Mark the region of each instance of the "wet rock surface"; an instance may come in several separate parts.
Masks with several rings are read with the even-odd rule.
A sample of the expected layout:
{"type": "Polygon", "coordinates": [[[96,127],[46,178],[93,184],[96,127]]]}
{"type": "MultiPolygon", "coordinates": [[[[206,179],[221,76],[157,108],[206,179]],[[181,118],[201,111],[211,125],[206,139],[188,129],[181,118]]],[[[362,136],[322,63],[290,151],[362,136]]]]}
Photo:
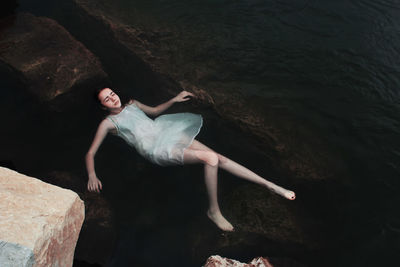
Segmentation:
{"type": "Polygon", "coordinates": [[[107,76],[102,69],[100,61],[83,45],[72,37],[66,30],[55,21],[51,19],[43,17],[38,17],[28,13],[19,13],[0,20],[0,57],[1,69],[8,72],[16,77],[35,95],[41,100],[48,101],[53,99],[60,95],[76,90],[84,90],[86,86],[95,82],[105,81],[107,76]]]}

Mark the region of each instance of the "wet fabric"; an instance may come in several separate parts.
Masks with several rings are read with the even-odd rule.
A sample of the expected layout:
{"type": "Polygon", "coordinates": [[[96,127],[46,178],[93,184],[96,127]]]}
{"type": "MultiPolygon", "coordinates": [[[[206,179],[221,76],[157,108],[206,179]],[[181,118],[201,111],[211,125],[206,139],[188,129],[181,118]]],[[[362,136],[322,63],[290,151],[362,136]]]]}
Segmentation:
{"type": "Polygon", "coordinates": [[[113,115],[106,117],[114,124],[117,131],[116,135],[124,139],[127,143],[135,148],[139,154],[154,163],[163,166],[168,165],[183,164],[183,160],[184,150],[189,147],[201,129],[203,120],[201,115],[190,113],[185,113],[167,114],[159,116],[153,120],[147,116],[144,112],[134,103],[126,106],[119,114],[113,115]]]}

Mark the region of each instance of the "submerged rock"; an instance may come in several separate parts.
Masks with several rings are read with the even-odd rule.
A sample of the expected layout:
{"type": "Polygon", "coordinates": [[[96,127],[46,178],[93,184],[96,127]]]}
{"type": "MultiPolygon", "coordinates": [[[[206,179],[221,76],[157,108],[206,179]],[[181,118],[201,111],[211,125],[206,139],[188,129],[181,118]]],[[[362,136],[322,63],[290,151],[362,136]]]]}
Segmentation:
{"type": "Polygon", "coordinates": [[[107,79],[107,75],[103,70],[100,62],[96,56],[87,49],[84,45],[73,38],[70,33],[61,26],[55,20],[43,17],[39,17],[26,13],[19,13],[17,15],[5,18],[0,21],[0,70],[5,71],[16,77],[35,95],[40,99],[46,101],[51,100],[58,96],[72,91],[75,89],[83,90],[85,86],[95,83],[103,82],[107,79]]]}
{"type": "Polygon", "coordinates": [[[289,204],[296,204],[287,202],[279,196],[271,193],[265,189],[260,187],[256,187],[252,185],[240,187],[229,196],[229,207],[226,211],[235,222],[236,228],[240,230],[239,237],[242,233],[243,235],[256,234],[262,236],[268,240],[279,242],[285,242],[292,245],[296,244],[300,247],[311,247],[313,244],[312,240],[309,240],[305,232],[296,221],[295,212],[295,206],[289,204]]]}
{"type": "MultiPolygon", "coordinates": [[[[257,139],[260,143],[267,159],[273,162],[277,168],[294,182],[300,179],[308,181],[332,179],[336,176],[345,176],[345,165],[340,155],[336,155],[323,138],[302,124],[299,117],[278,101],[286,101],[272,97],[259,97],[240,93],[246,89],[237,88],[229,82],[225,83],[212,78],[207,79],[203,78],[219,75],[199,62],[185,62],[182,58],[177,60],[182,43],[178,44],[182,37],[179,32],[166,26],[162,28],[149,27],[145,30],[141,28],[124,23],[125,18],[107,10],[106,3],[99,4],[95,1],[87,0],[73,0],[70,8],[75,20],[60,15],[60,21],[93,51],[100,55],[108,73],[118,80],[132,81],[132,87],[136,83],[147,86],[157,94],[175,94],[182,88],[195,93],[201,105],[211,107],[219,115],[221,119],[230,122],[257,139]],[[83,31],[75,31],[79,27],[84,27],[83,31]],[[305,137],[313,143],[305,142],[305,137]]],[[[138,88],[134,95],[142,94],[138,88]]]]}
{"type": "Polygon", "coordinates": [[[75,248],[84,218],[84,206],[82,201],[76,193],[43,182],[35,178],[29,177],[8,169],[0,167],[0,216],[0,243],[2,247],[0,251],[0,261],[2,266],[72,266],[75,248]]]}

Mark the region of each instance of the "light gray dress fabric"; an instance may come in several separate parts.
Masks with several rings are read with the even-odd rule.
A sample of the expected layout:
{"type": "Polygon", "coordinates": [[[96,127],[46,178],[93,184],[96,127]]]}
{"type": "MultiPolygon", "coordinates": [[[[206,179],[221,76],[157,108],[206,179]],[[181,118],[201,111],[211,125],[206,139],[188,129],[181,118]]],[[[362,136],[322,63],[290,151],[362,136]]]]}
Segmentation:
{"type": "Polygon", "coordinates": [[[168,165],[183,164],[183,159],[184,151],[192,142],[201,129],[203,120],[201,115],[190,113],[179,113],[162,115],[154,119],[149,118],[146,114],[134,104],[127,105],[118,115],[110,115],[107,117],[115,126],[117,131],[117,135],[124,139],[127,143],[135,148],[139,154],[152,162],[162,166],[168,165]]]}

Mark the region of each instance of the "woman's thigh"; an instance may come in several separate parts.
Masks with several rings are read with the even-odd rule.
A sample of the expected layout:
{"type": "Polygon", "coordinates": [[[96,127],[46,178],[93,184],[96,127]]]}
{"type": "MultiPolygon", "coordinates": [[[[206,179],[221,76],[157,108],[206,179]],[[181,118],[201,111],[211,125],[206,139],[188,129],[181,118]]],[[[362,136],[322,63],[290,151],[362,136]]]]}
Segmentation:
{"type": "Polygon", "coordinates": [[[195,139],[194,139],[192,143],[189,147],[189,148],[194,150],[198,150],[213,151],[213,150],[208,147],[195,139]]]}
{"type": "Polygon", "coordinates": [[[202,163],[205,163],[204,160],[200,159],[198,153],[204,152],[206,150],[199,150],[193,149],[190,145],[190,147],[184,150],[184,156],[183,158],[184,164],[202,163]]]}
{"type": "Polygon", "coordinates": [[[203,144],[195,139],[194,139],[190,147],[188,148],[195,150],[213,151],[214,152],[218,155],[218,158],[221,163],[226,163],[228,159],[224,156],[218,153],[212,149],[203,144]]]}

